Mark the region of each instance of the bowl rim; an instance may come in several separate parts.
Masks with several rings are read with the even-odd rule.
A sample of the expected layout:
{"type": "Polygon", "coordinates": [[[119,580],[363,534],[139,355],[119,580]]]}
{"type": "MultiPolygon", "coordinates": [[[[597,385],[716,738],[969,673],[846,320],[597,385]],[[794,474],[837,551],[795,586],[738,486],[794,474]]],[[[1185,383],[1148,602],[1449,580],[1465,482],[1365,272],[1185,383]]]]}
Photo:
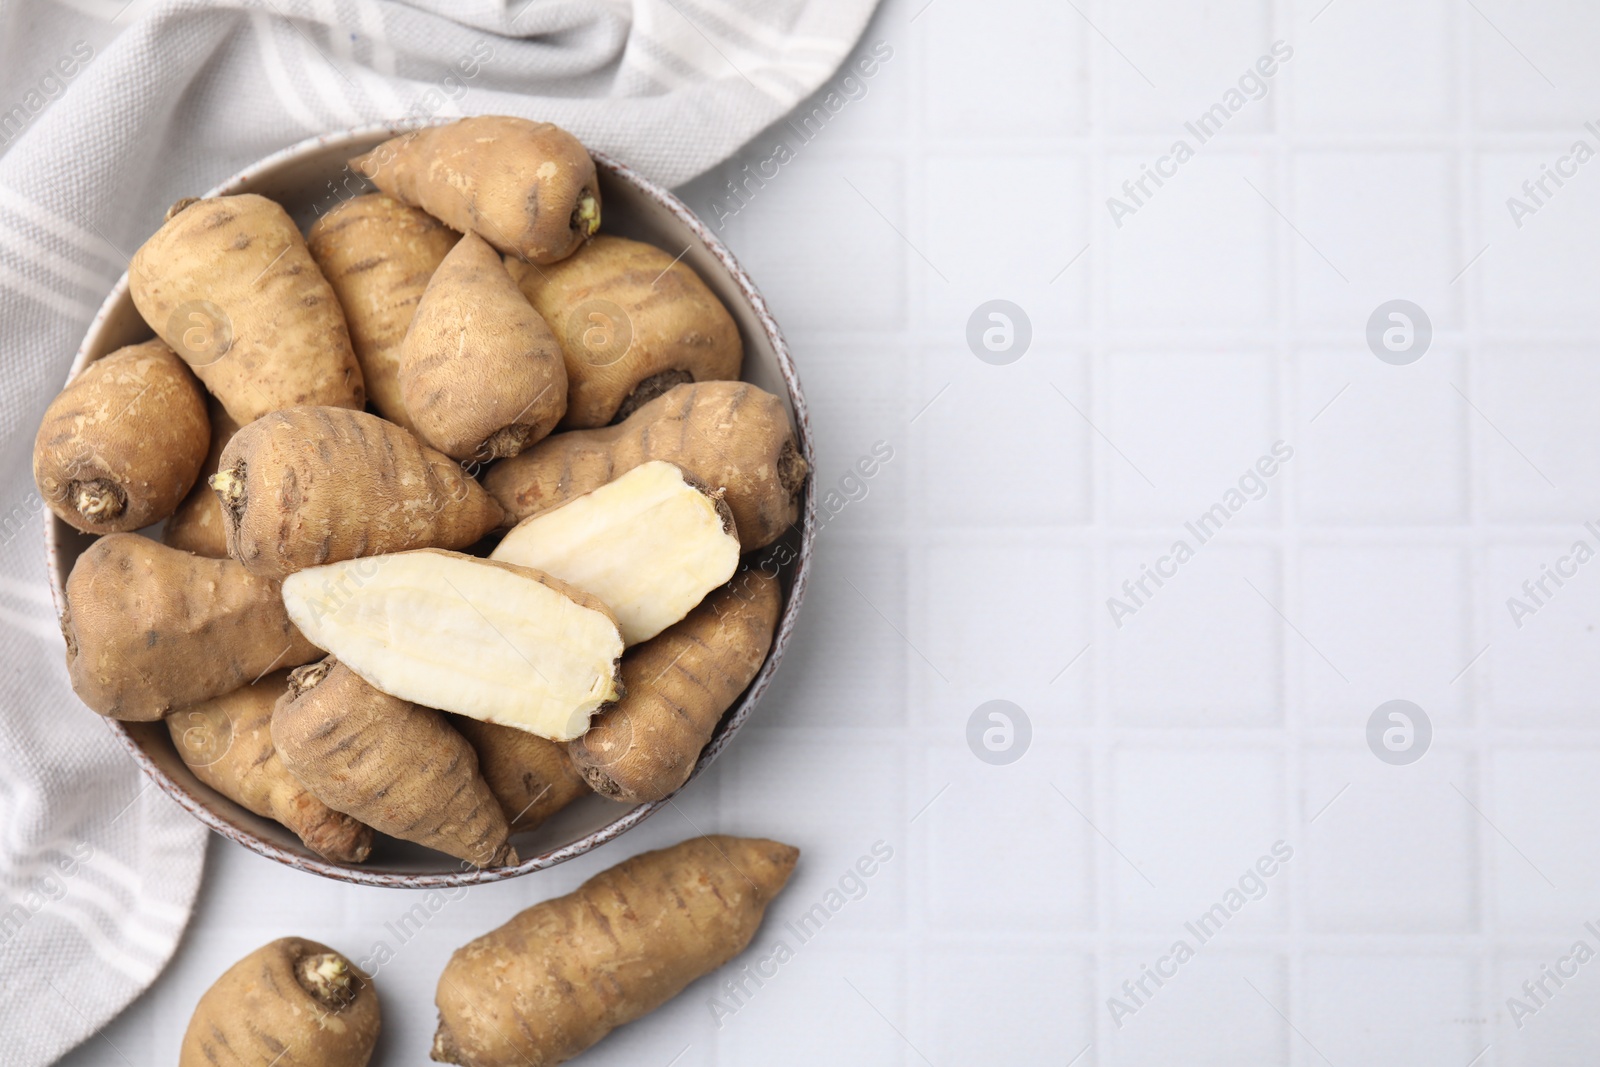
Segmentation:
{"type": "MultiPolygon", "coordinates": [[[[807,405],[787,342],[755,284],[728,248],[678,197],[607,154],[590,149],[597,167],[656,202],[684,225],[725,270],[752,311],[773,351],[794,418],[797,443],[808,465],[799,524],[800,542],[794,559],[784,567],[793,577],[768,657],[735,706],[723,718],[684,784],[694,780],[724,749],[768,687],[791,638],[808,579],[815,532],[815,460],[807,405]]],[[[380,871],[302,855],[279,846],[213,812],[207,804],[160,768],[144,751],[123,721],[103,718],[110,730],[143,771],[172,799],[211,830],[263,856],[298,870],[353,884],[422,889],[468,886],[505,880],[558,865],[614,840],[675,800],[676,793],[626,809],[617,818],[571,843],[539,853],[512,866],[481,869],[465,865],[452,872],[380,871]]],[[[237,193],[285,163],[316,150],[458,121],[452,117],[369,123],[306,138],[261,158],[204,194],[207,198],[237,193]]],[[[93,317],[65,379],[69,384],[89,363],[88,355],[113,311],[128,295],[129,277],[126,269],[93,317]]],[[[65,523],[45,509],[44,536],[49,582],[58,618],[66,603],[60,564],[65,523]]],[[[240,806],[223,796],[225,804],[240,806]]]]}

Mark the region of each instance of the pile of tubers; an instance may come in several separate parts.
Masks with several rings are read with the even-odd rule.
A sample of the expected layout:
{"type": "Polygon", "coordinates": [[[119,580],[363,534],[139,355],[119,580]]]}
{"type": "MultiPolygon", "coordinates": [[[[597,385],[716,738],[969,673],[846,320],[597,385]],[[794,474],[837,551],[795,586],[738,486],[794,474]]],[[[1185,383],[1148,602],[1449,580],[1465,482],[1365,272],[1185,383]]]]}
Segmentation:
{"type": "Polygon", "coordinates": [[[127,721],[166,721],[177,751],[204,783],[251,811],[284,824],[317,854],[344,864],[366,860],[379,834],[418,843],[480,868],[519,862],[510,840],[590,791],[626,803],[662,799],[684,783],[719,721],[765,662],[783,603],[777,568],[751,558],[795,526],[807,469],[783,401],[739,379],[744,351],[733,317],[690,267],[663,249],[599,232],[602,205],[594,161],[574,137],[553,125],[490,115],[404,133],[350,163],[378,189],[322,213],[304,237],[282,206],[254,193],[178,202],[129,264],[131,299],[156,337],[90,363],[47,408],[32,461],[40,496],[63,522],[96,536],[67,578],[61,624],[73,688],[94,712],[127,721]]]}

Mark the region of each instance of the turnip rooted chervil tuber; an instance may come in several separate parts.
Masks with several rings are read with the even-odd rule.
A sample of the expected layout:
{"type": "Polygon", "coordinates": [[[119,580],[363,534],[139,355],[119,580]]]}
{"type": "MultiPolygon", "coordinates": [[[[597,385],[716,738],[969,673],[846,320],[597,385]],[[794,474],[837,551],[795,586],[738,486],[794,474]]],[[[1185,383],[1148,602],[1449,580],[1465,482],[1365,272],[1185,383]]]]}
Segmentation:
{"type": "Polygon", "coordinates": [[[98,534],[141,529],[172,514],[196,480],[205,459],[211,432],[203,395],[190,370],[159,340],[121,348],[90,365],[49,404],[36,437],[32,468],[41,499],[59,517],[81,531],[98,534]]]}
{"type": "Polygon", "coordinates": [[[272,740],[286,766],[304,786],[330,807],[366,822],[384,833],[442,851],[480,867],[517,863],[516,854],[506,843],[509,828],[494,796],[480,775],[471,745],[446,723],[444,714],[380,692],[332,658],[294,670],[270,720],[272,740]]]}
{"type": "Polygon", "coordinates": [[[80,555],[66,582],[66,607],[59,622],[67,645],[67,663],[74,690],[89,708],[113,718],[135,721],[157,720],[173,709],[232,692],[275,669],[303,664],[319,654],[286,615],[277,584],[254,576],[235,561],[207,559],[167,547],[136,534],[119,533],[100,538],[80,555]]]}
{"type": "Polygon", "coordinates": [[[239,431],[225,448],[211,484],[222,505],[229,553],[256,575],[278,579],[308,566],[421,547],[464,548],[501,523],[502,509],[459,466],[406,431],[368,413],[323,407],[302,407],[269,414],[239,431]]]}
{"type": "Polygon", "coordinates": [[[694,838],[670,848],[641,854],[591,878],[575,892],[528,908],[500,927],[457,950],[441,975],[436,997],[440,1017],[431,1055],[435,1060],[470,1067],[551,1067],[583,1052],[615,1028],[651,1012],[744,949],[761,923],[766,907],[789,880],[799,851],[777,841],[720,836],[694,838]]]}
{"type": "Polygon", "coordinates": [[[358,410],[366,402],[363,378],[351,347],[343,312],[294,223],[281,205],[253,193],[185,201],[174,205],[165,224],[135,253],[128,269],[130,295],[146,323],[185,360],[238,424],[244,425],[268,412],[298,405],[329,405],[358,410]]]}
{"type": "Polygon", "coordinates": [[[422,211],[381,194],[367,194],[342,202],[317,219],[307,234],[308,247],[338,297],[345,313],[352,347],[362,369],[367,395],[378,414],[407,429],[414,428],[401,400],[399,384],[399,348],[430,278],[461,235],[422,211]]]}
{"type": "Polygon", "coordinates": [[[620,237],[601,235],[558,264],[541,267],[508,258],[505,264],[530,302],[561,341],[570,387],[563,428],[588,429],[619,421],[674,386],[687,382],[738,379],[744,353],[738,328],[726,308],[682,258],[654,246],[620,237]]]}
{"type": "Polygon", "coordinates": [[[771,646],[782,602],[781,586],[776,578],[753,570],[713,593],[688,616],[653,639],[631,649],[623,658],[624,698],[596,718],[587,732],[567,746],[572,760],[594,791],[618,801],[643,802],[663,799],[684,784],[723,715],[758,673],[771,646]]]}
{"type": "Polygon", "coordinates": [[[357,972],[346,957],[322,944],[297,937],[285,937],[263,946],[232,965],[202,996],[189,1023],[180,1048],[178,1067],[365,1067],[372,1055],[380,1028],[380,1008],[372,980],[357,972]]]}
{"type": "Polygon", "coordinates": [[[511,516],[519,520],[563,504],[648,461],[662,460],[675,464],[712,491],[723,490],[745,551],[765,547],[798,522],[800,497],[808,469],[781,399],[746,382],[716,381],[678,385],[614,426],[555,434],[517,456],[493,465],[483,482],[511,516]]]}
{"type": "Polygon", "coordinates": [[[399,352],[398,382],[406,410],[416,432],[433,447],[457,459],[486,461],[514,455],[549,434],[566,411],[568,382],[563,356],[551,329],[528,302],[505,269],[499,255],[476,234],[466,234],[442,261],[421,297],[399,352]]]}
{"type": "Polygon", "coordinates": [[[289,671],[278,671],[234,692],[182,708],[165,718],[176,750],[198,779],[257,815],[276,820],[295,833],[314,852],[336,862],[359,863],[369,856],[373,841],[373,829],[323,803],[288,769],[274,745],[270,730],[274,706],[286,687],[289,671]]]}
{"type": "Polygon", "coordinates": [[[458,231],[474,231],[496,248],[531,263],[548,264],[564,258],[599,229],[601,214],[599,186],[593,161],[579,140],[555,125],[509,116],[475,116],[451,123],[403,133],[351,162],[351,168],[374,182],[384,193],[429,213],[458,231]]]}

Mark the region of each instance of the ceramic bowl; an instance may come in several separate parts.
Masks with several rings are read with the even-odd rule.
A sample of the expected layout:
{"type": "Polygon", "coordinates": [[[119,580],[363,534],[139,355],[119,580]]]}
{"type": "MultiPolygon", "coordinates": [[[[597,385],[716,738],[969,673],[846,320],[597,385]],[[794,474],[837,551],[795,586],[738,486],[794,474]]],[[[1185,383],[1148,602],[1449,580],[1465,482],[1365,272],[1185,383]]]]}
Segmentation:
{"type": "MultiPolygon", "coordinates": [[[[368,885],[429,888],[497,881],[549,867],[589,851],[623,834],[672,800],[628,806],[593,796],[584,797],[537,829],[512,837],[522,861],[518,866],[482,870],[467,868],[451,857],[383,837],[368,862],[356,866],[331,862],[306,849],[292,833],[270,820],[256,816],[201,783],[179,759],[164,723],[106,722],[146,774],[184,808],[216,832],[278,862],[316,875],[368,885]]],[[[617,161],[595,153],[603,198],[603,231],[653,243],[682,257],[724,302],[740,329],[745,347],[744,379],[786,400],[805,459],[816,467],[805,402],[788,347],[754,284],[723,244],[679,199],[617,161]]],[[[281,202],[303,229],[340,200],[368,190],[346,167],[347,161],[415,124],[384,124],[323,135],[270,155],[205,195],[253,192],[281,202]]],[[[781,563],[786,599],[771,651],[756,678],[723,719],[695,768],[696,776],[729,744],[768,686],[789,642],[806,584],[814,530],[813,483],[808,474],[801,523],[764,556],[781,563]]],[[[69,380],[96,358],[153,336],[133,306],[125,273],[96,315],[72,365],[69,380]]],[[[50,515],[44,531],[52,589],[58,612],[64,602],[64,582],[75,560],[92,539],[50,515]]]]}

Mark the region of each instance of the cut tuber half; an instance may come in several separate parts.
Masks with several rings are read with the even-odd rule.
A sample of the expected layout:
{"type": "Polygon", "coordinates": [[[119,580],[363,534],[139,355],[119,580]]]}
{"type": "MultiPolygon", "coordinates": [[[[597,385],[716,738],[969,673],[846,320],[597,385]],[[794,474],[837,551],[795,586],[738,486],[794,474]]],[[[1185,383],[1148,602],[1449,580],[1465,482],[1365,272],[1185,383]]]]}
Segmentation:
{"type": "Polygon", "coordinates": [[[560,507],[526,519],[506,536],[489,558],[540,570],[599,597],[616,615],[628,646],[647,641],[686,616],[706,595],[731,579],[739,564],[740,544],[732,516],[720,493],[712,493],[671,462],[651,461],[634,468],[611,482],[560,507]]]}
{"type": "Polygon", "coordinates": [[[599,599],[537,570],[441,550],[424,549],[347,561],[298,571],[283,582],[283,598],[290,617],[312,643],[332,654],[377,690],[416,704],[522,729],[557,742],[583,734],[592,716],[622,695],[619,660],[625,645],[616,618],[599,599]]]}

